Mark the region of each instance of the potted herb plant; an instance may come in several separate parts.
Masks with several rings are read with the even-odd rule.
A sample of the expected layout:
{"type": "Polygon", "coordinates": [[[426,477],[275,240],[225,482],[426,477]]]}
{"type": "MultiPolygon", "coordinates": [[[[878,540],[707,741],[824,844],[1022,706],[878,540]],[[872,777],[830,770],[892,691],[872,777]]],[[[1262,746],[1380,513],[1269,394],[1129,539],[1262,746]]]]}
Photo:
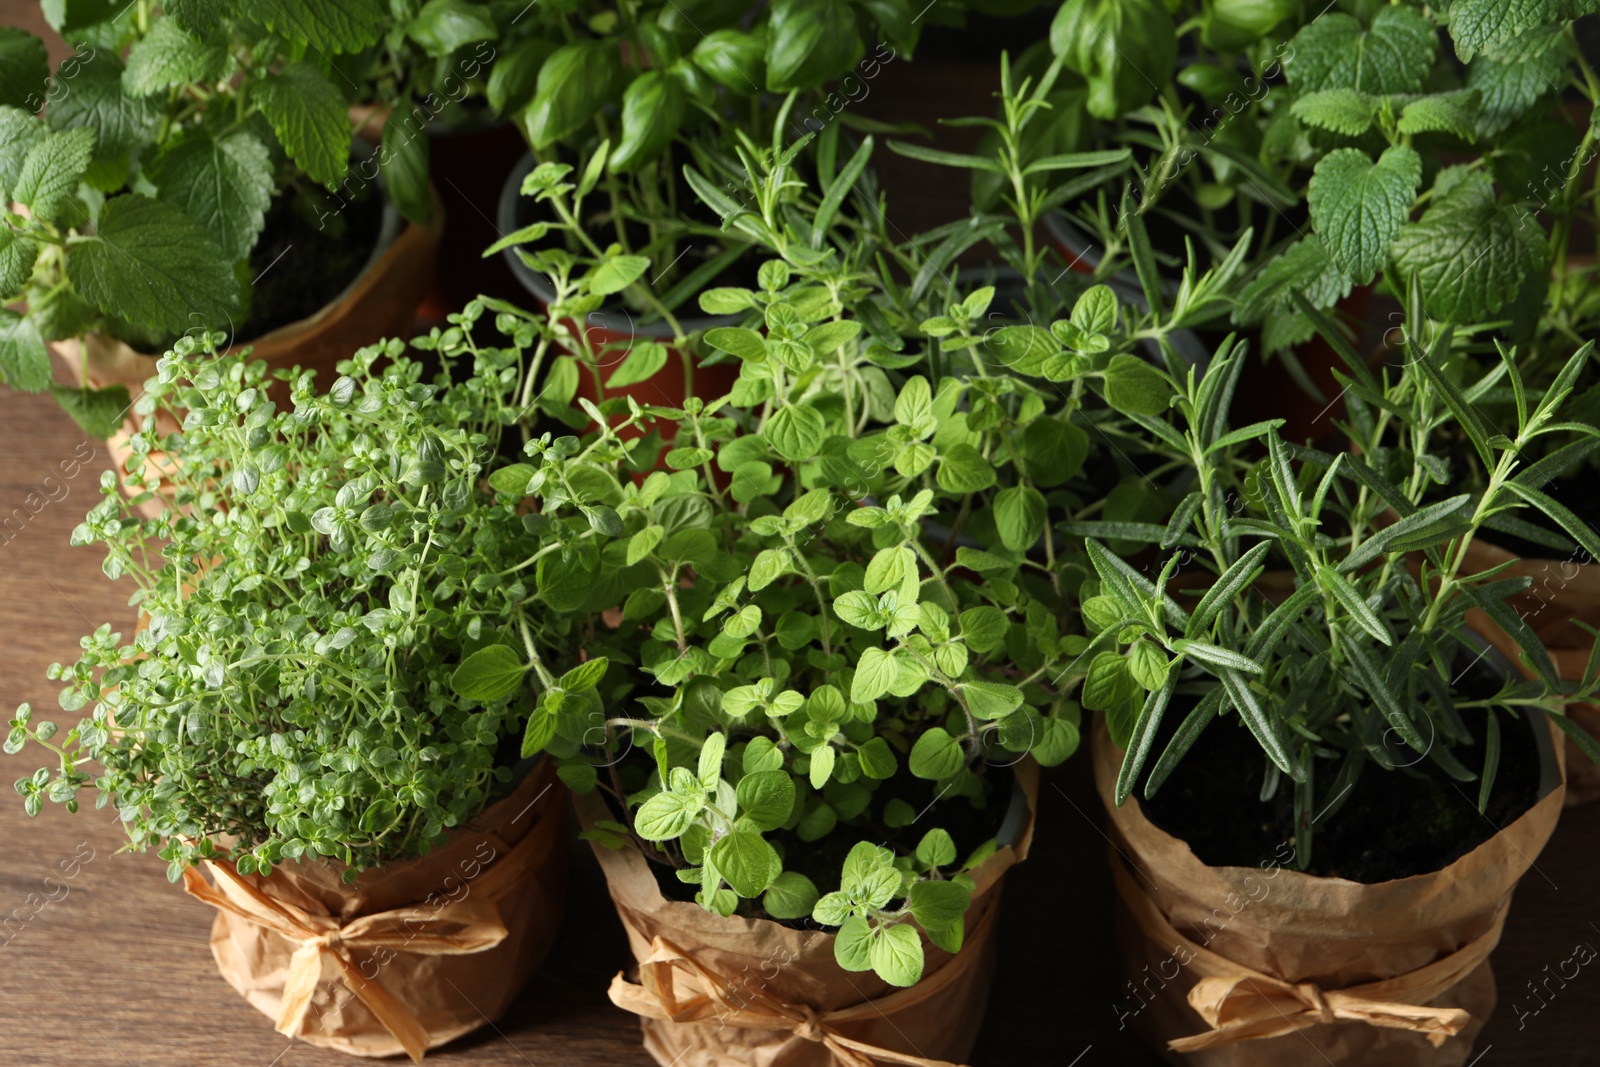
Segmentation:
{"type": "MultiPolygon", "coordinates": [[[[525,687],[489,688],[465,667],[496,647],[534,659],[540,679],[578,691],[593,668],[572,658],[582,622],[540,565],[582,542],[570,522],[590,528],[553,481],[543,492],[504,491],[496,442],[521,409],[518,340],[466,356],[473,365],[456,384],[425,382],[398,340],[358,350],[324,394],[309,371],[292,376],[292,409],[269,400],[265,364],[240,352],[216,354],[216,334],[180,339],[148,390],[169,411],[184,410],[182,439],[142,429],[130,443],[136,453],[165,448],[179,460],[171,506],[143,520],[106,475],[103,499],[74,534],[74,543],[104,545],[107,576],[134,580],[142,625],[127,640],[106,625],[85,638],[77,661],[52,667],[64,711],[83,715],[60,728],[23,706],[12,721],[6,752],[36,745],[59,762],[17,782],[29,814],[50,799],[75,811],[85,788],[119,809],[133,850],[158,849],[174,882],[218,909],[210,945],[223,976],[284,1033],[355,1054],[412,1056],[483,1025],[506,1007],[552,946],[562,921],[568,836],[554,764],[523,741],[534,700],[525,687]]],[[[605,476],[567,438],[551,445],[562,479],[591,488],[605,476]]],[[[455,353],[464,325],[413,342],[455,353]]]]}
{"type": "MultiPolygon", "coordinates": [[[[0,183],[7,191],[0,300],[24,302],[0,313],[5,335],[0,370],[15,388],[50,390],[97,437],[113,434],[156,365],[153,355],[185,332],[225,331],[232,341],[253,340],[257,355],[278,367],[313,366],[325,371],[355,348],[389,333],[405,333],[431,273],[438,228],[404,227],[377,180],[382,154],[353,147],[342,80],[329,57],[347,55],[376,41],[382,12],[356,4],[343,19],[275,11],[261,20],[186,5],[164,15],[136,7],[102,11],[86,24],[65,13],[58,29],[79,48],[44,85],[8,78],[0,121],[0,183]],[[78,389],[51,384],[47,345],[66,359],[81,381],[78,389]]],[[[388,185],[404,203],[428,198],[426,177],[388,167],[388,185]]]]}
{"type": "MultiPolygon", "coordinates": [[[[1495,998],[1488,963],[1516,884],[1550,834],[1562,801],[1562,733],[1600,757],[1600,749],[1563,711],[1600,688],[1594,666],[1579,685],[1561,682],[1535,633],[1506,603],[1528,580],[1466,569],[1469,547],[1489,516],[1511,510],[1569,520],[1531,485],[1519,453],[1560,427],[1573,382],[1590,359],[1588,347],[1575,354],[1543,396],[1526,395],[1511,353],[1498,372],[1520,398],[1512,432],[1494,439],[1440,364],[1452,331],[1424,332],[1423,295],[1412,292],[1404,370],[1377,375],[1345,347],[1350,379],[1346,429],[1357,450],[1333,455],[1285,444],[1274,421],[1230,430],[1227,411],[1245,353],[1230,346],[1204,376],[1168,369],[1172,415],[1149,425],[1153,436],[1194,467],[1194,489],[1166,525],[1144,535],[1161,553],[1142,571],[1087,538],[1098,584],[1082,603],[1093,638],[1082,703],[1105,713],[1094,740],[1097,782],[1111,821],[1125,966],[1130,975],[1161,974],[1119,1010],[1184,1062],[1254,1065],[1301,1056],[1306,1039],[1332,1059],[1403,1057],[1410,1063],[1462,1063],[1495,998]],[[1432,428],[1459,419],[1493,474],[1484,490],[1429,500],[1438,458],[1426,450],[1432,428]],[[1510,634],[1531,679],[1518,679],[1471,628],[1470,613],[1483,613],[1510,634]]],[[[1573,521],[1573,536],[1592,544],[1596,536],[1573,521]]]]}

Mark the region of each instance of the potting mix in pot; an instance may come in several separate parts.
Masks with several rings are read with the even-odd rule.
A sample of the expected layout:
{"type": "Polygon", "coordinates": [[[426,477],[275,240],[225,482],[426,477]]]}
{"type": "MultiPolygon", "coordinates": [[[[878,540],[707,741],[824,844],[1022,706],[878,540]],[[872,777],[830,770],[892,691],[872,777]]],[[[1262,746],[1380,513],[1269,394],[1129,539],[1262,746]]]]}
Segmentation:
{"type": "MultiPolygon", "coordinates": [[[[1517,888],[1569,805],[1593,796],[1600,700],[1594,478],[1600,443],[1593,281],[1599,81],[1589,59],[1595,3],[1147,0],[919,6],[901,0],[560,4],[296,3],[43,6],[64,60],[28,31],[0,27],[0,376],[19,391],[49,391],[115,458],[73,543],[102,550],[106,578],[130,585],[138,626],[97,628],[54,667],[64,722],[20,706],[3,747],[51,763],[16,783],[24,808],[114,806],[133,851],[158,851],[170,879],[215,910],[209,946],[221,975],[281,1033],[352,1054],[412,1059],[502,1017],[561,942],[572,836],[589,844],[629,948],[604,993],[662,1067],[856,1067],[1008,1061],[1006,1035],[982,1026],[993,977],[1015,951],[1074,967],[1073,923],[1002,910],[1055,774],[1093,775],[1110,849],[1071,857],[1071,869],[1111,884],[1122,967],[1104,986],[1142,991],[1116,1016],[1172,1064],[1466,1064],[1497,1000],[1491,961],[1517,888]],[[911,55],[928,25],[937,63],[970,34],[999,104],[954,102],[941,129],[849,106],[911,55]],[[970,215],[907,234],[873,163],[882,146],[971,191],[970,215]]],[[[537,1059],[537,1022],[517,1042],[537,1059]]]]}

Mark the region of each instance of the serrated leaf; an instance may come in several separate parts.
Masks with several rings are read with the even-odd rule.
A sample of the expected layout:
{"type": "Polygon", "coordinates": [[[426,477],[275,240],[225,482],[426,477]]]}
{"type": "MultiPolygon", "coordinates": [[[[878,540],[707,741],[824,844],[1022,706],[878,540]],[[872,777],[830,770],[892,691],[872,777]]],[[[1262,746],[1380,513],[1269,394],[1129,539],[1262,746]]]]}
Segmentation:
{"type": "Polygon", "coordinates": [[[1362,150],[1351,148],[1334,150],[1318,162],[1309,186],[1308,201],[1315,230],[1339,267],[1358,284],[1368,284],[1384,262],[1395,239],[1407,219],[1421,179],[1421,157],[1407,146],[1392,146],[1374,164],[1362,150]]]}
{"type": "Polygon", "coordinates": [[[54,220],[67,197],[75,190],[89,164],[93,151],[95,132],[90,129],[72,129],[49,134],[33,142],[23,162],[11,199],[26,205],[35,216],[45,220],[54,220]]]}
{"type": "Polygon", "coordinates": [[[18,108],[0,105],[0,189],[13,190],[29,150],[36,141],[47,134],[49,127],[32,115],[18,108]]]}
{"type": "Polygon", "coordinates": [[[1472,89],[1425,96],[1409,102],[1402,111],[1397,128],[1403,135],[1431,132],[1446,132],[1469,142],[1476,141],[1479,94],[1472,89]]]}
{"type": "Polygon", "coordinates": [[[1595,13],[1591,0],[1457,0],[1450,8],[1452,36],[1456,43],[1458,52],[1464,58],[1488,45],[1507,41],[1528,29],[1566,22],[1581,15],[1595,13]]]}
{"type": "Polygon", "coordinates": [[[21,293],[33,270],[37,260],[39,248],[36,242],[20,236],[8,229],[0,229],[0,303],[8,301],[21,293]]]}
{"type": "Polygon", "coordinates": [[[289,39],[304,38],[316,51],[337,53],[357,52],[375,43],[381,35],[389,18],[388,8],[378,0],[246,0],[240,5],[247,16],[289,39]]]}
{"type": "Polygon", "coordinates": [[[289,157],[311,178],[333,190],[344,177],[347,169],[351,143],[351,131],[345,101],[337,89],[317,68],[306,62],[291,63],[262,79],[256,89],[257,102],[289,157]]]}
{"type": "Polygon", "coordinates": [[[164,201],[173,203],[206,229],[225,258],[236,261],[248,255],[261,232],[273,187],[270,157],[266,147],[250,132],[236,131],[217,140],[197,134],[157,156],[145,171],[164,201]]]}
{"type": "Polygon", "coordinates": [[[1326,12],[1305,25],[1292,40],[1283,64],[1291,84],[1302,93],[1344,87],[1375,95],[1419,92],[1437,56],[1438,31],[1426,17],[1413,8],[1384,6],[1366,29],[1355,17],[1339,11],[1326,12]]]}
{"type": "Polygon", "coordinates": [[[1502,62],[1490,56],[1480,55],[1473,59],[1467,73],[1466,87],[1480,93],[1480,104],[1477,115],[1477,129],[1481,136],[1490,137],[1499,135],[1525,116],[1537,101],[1546,95],[1558,92],[1565,79],[1565,46],[1559,34],[1553,34],[1544,42],[1518,48],[1518,58],[1510,62],[1502,62]]]}
{"type": "Polygon", "coordinates": [[[26,392],[38,392],[50,384],[51,368],[48,349],[34,322],[13,310],[0,308],[0,380],[11,387],[26,392]]]}
{"type": "Polygon", "coordinates": [[[120,426],[122,419],[132,405],[127,388],[121,385],[109,386],[98,389],[74,388],[51,382],[49,386],[50,391],[60,405],[86,433],[101,439],[109,438],[120,426]]]}
{"type": "Polygon", "coordinates": [[[1428,315],[1454,324],[1488,322],[1514,298],[1528,277],[1542,277],[1548,267],[1550,253],[1542,225],[1520,205],[1497,203],[1491,177],[1475,171],[1447,179],[1445,171],[1435,183],[1435,196],[1420,220],[1403,226],[1392,249],[1395,263],[1403,277],[1416,276],[1421,286],[1428,315]]]}
{"type": "Polygon", "coordinates": [[[1330,255],[1320,238],[1315,235],[1308,235],[1293,243],[1282,255],[1272,258],[1241,292],[1233,316],[1233,322],[1242,325],[1257,324],[1271,313],[1291,312],[1295,308],[1290,293],[1297,290],[1316,308],[1329,308],[1351,293],[1352,282],[1330,255]]]}
{"type": "Polygon", "coordinates": [[[685,795],[671,792],[661,792],[647,799],[634,814],[634,828],[640,837],[648,841],[660,841],[678,838],[687,830],[700,811],[701,801],[685,795]]]}
{"type": "Polygon", "coordinates": [[[1348,136],[1356,136],[1368,130],[1372,123],[1374,102],[1368,95],[1348,87],[1338,87],[1302,94],[1291,106],[1292,114],[1303,123],[1348,136]]]}
{"type": "Polygon", "coordinates": [[[113,49],[101,48],[85,61],[79,63],[68,84],[70,89],[51,102],[45,118],[51,128],[56,130],[87,129],[95,133],[94,156],[96,160],[112,159],[148,142],[156,132],[161,116],[161,102],[156,98],[131,96],[122,89],[123,65],[113,49]]]}
{"type": "MultiPolygon", "coordinates": [[[[875,939],[870,924],[862,916],[849,916],[843,920],[835,940],[834,948],[836,960],[845,971],[860,972],[872,969],[871,949],[875,939]]],[[[814,916],[818,922],[828,922],[819,914],[814,916]]]]}
{"type": "Polygon", "coordinates": [[[173,19],[160,19],[153,23],[148,33],[129,47],[125,70],[122,76],[124,91],[135,96],[143,96],[190,84],[204,85],[220,77],[228,52],[219,44],[199,40],[189,34],[173,19]]]}
{"type": "Polygon", "coordinates": [[[67,273],[76,289],[102,309],[125,320],[148,328],[180,333],[198,324],[214,329],[225,329],[237,307],[237,283],[228,260],[219,252],[206,231],[176,206],[134,194],[110,198],[101,209],[97,234],[73,246],[67,257],[67,273]]]}

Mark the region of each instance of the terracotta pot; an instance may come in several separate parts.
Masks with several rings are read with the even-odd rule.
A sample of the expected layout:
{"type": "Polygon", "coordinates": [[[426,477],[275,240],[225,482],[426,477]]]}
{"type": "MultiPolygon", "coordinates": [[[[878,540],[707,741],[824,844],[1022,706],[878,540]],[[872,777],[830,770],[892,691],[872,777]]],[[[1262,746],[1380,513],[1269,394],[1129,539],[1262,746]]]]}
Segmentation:
{"type": "MultiPolygon", "coordinates": [[[[739,377],[739,361],[730,359],[708,365],[702,364],[691,354],[671,344],[675,332],[665,323],[639,324],[625,308],[615,304],[590,314],[583,325],[570,321],[566,325],[574,334],[584,334],[591,349],[603,353],[602,362],[580,372],[577,396],[596,402],[603,397],[631,396],[642,405],[680,407],[689,394],[710,400],[728,393],[739,377]],[[653,377],[638,383],[617,388],[606,388],[603,381],[628,354],[635,339],[648,339],[668,344],[669,363],[653,377]],[[693,384],[686,384],[686,366],[693,384]]],[[[520,228],[518,213],[522,181],[537,165],[532,153],[526,153],[507,177],[501,191],[497,212],[499,230],[506,235],[520,228]]],[[[556,296],[553,288],[542,274],[525,264],[513,247],[500,253],[525,291],[546,308],[556,296]]],[[[678,318],[685,336],[717,327],[738,325],[742,315],[713,316],[687,315],[678,318]]],[[[635,437],[643,433],[636,427],[629,427],[622,436],[635,437]]]]}
{"type": "Polygon", "coordinates": [[[1553,727],[1540,716],[1530,719],[1544,770],[1540,800],[1514,823],[1442,870],[1374,884],[1302,874],[1269,861],[1260,868],[1207,866],[1181,841],[1148,822],[1134,797],[1115,807],[1115,786],[1123,756],[1097,718],[1091,737],[1096,783],[1108,816],[1111,863],[1117,886],[1116,921],[1126,983],[1118,1020],[1138,1030],[1170,1063],[1202,1067],[1272,1067],[1303,1063],[1396,1067],[1459,1067],[1469,1061],[1473,1040],[1496,1002],[1488,954],[1497,943],[1513,890],[1553,832],[1564,794],[1560,747],[1552,743],[1553,727]]]}
{"type": "Polygon", "coordinates": [[[211,883],[194,867],[185,871],[185,890],[218,908],[211,936],[212,951],[223,977],[283,1033],[319,1046],[371,1058],[407,1053],[412,1059],[497,1019],[544,960],[559,934],[564,914],[569,854],[563,787],[557,782],[553,760],[541,760],[516,788],[425,857],[365,871],[347,886],[339,864],[310,861],[281,864],[268,877],[237,875],[229,865],[208,863],[211,883]]]}
{"type": "MultiPolygon", "coordinates": [[[[1574,618],[1600,627],[1600,565],[1568,559],[1521,558],[1480,538],[1469,545],[1462,572],[1475,574],[1507,563],[1511,564],[1499,577],[1529,577],[1533,585],[1510,601],[1510,605],[1534,630],[1547,649],[1559,676],[1566,681],[1582,680],[1594,642],[1587,633],[1571,622],[1574,618]]],[[[1600,798],[1600,768],[1569,739],[1565,739],[1567,771],[1567,806],[1576,806],[1600,798]]],[[[1468,613],[1469,622],[1527,677],[1534,674],[1522,661],[1523,655],[1516,642],[1477,608],[1468,613]]],[[[1568,708],[1567,717],[1600,740],[1600,706],[1576,703],[1568,708]]]]}
{"type": "MultiPolygon", "coordinates": [[[[609,991],[613,1004],[640,1015],[645,1048],[662,1067],[855,1067],[868,1063],[893,1063],[936,1067],[967,1057],[981,1025],[994,964],[996,926],[1006,870],[1026,856],[1031,840],[1038,782],[1038,766],[1026,760],[1015,768],[1018,790],[998,838],[1002,846],[972,873],[976,884],[961,951],[953,955],[924,942],[925,971],[919,984],[899,991],[870,972],[846,973],[834,959],[834,934],[817,928],[797,929],[770,920],[715,916],[693,902],[664,899],[647,861],[634,846],[613,850],[593,845],[637,963],[637,982],[618,973],[609,991]]],[[[579,817],[586,827],[613,817],[598,794],[578,798],[579,817]]]]}
{"type": "MultiPolygon", "coordinates": [[[[389,336],[409,339],[415,310],[428,289],[444,223],[444,214],[436,192],[434,219],[428,227],[400,223],[398,214],[386,200],[384,232],[393,235],[380,241],[366,267],[343,293],[312,316],[229,348],[229,352],[246,348],[274,369],[302,368],[316,371],[318,382],[325,386],[336,378],[335,365],[359,348],[389,336]]],[[[118,339],[92,332],[78,339],[52,343],[53,351],[66,362],[76,378],[94,387],[124,385],[135,402],[142,393],[144,382],[156,374],[157,356],[141,353],[118,339]]],[[[120,473],[132,455],[126,436],[141,429],[144,417],[128,412],[123,430],[108,440],[108,448],[120,473]]],[[[281,381],[272,387],[272,398],[282,406],[289,404],[289,388],[281,381]]],[[[163,434],[178,431],[179,423],[165,414],[158,416],[158,428],[163,434]]],[[[140,507],[148,515],[159,513],[163,503],[155,499],[140,507]]],[[[156,457],[159,465],[170,461],[156,457]]]]}

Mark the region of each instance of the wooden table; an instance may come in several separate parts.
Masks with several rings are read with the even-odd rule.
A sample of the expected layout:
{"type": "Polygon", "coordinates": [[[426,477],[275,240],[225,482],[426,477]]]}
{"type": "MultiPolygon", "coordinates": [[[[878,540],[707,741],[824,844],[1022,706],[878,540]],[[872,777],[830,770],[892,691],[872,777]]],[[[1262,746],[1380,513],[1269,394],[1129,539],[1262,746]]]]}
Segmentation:
{"type": "MultiPolygon", "coordinates": [[[[0,944],[0,1066],[349,1067],[350,1059],[283,1038],[219,978],[207,947],[212,911],[168,883],[156,856],[117,854],[123,835],[108,813],[86,810],[73,817],[54,804],[31,820],[9,788],[0,793],[0,916],[17,915],[0,944]],[[76,857],[77,874],[62,880],[60,865],[76,857]]],[[[1101,817],[1083,757],[1046,776],[1033,858],[1011,874],[1000,936],[1000,964],[974,1064],[1154,1065],[1161,1061],[1118,1029],[1119,976],[1109,919],[1111,895],[1101,817]]],[[[0,699],[6,711],[27,700],[45,717],[55,708],[57,687],[44,676],[49,662],[74,658],[78,637],[106,621],[126,632],[134,622],[126,583],[115,585],[101,575],[97,550],[69,548],[69,532],[98,498],[99,473],[110,468],[103,444],[87,439],[50,399],[0,389],[0,699]],[[74,478],[61,479],[59,463],[91,455],[74,478]]],[[[1567,813],[1535,871],[1524,880],[1495,960],[1503,1002],[1477,1045],[1483,1066],[1600,1064],[1591,1011],[1600,997],[1600,975],[1585,969],[1535,1015],[1515,1016],[1511,1005],[1539,1006],[1525,989],[1584,943],[1600,946],[1600,811],[1600,805],[1567,813]]],[[[564,934],[547,965],[502,1020],[428,1058],[430,1063],[646,1066],[635,1019],[610,1005],[604,993],[611,976],[631,960],[593,858],[579,848],[564,934]]],[[[923,72],[898,95],[888,68],[874,91],[911,102],[941,80],[923,72]]],[[[24,0],[0,0],[0,23],[39,27],[37,8],[24,0]]],[[[0,779],[25,775],[38,764],[31,755],[0,758],[0,779]]],[[[922,214],[935,215],[946,206],[934,189],[922,214]]],[[[972,85],[971,71],[950,76],[972,85]]]]}

